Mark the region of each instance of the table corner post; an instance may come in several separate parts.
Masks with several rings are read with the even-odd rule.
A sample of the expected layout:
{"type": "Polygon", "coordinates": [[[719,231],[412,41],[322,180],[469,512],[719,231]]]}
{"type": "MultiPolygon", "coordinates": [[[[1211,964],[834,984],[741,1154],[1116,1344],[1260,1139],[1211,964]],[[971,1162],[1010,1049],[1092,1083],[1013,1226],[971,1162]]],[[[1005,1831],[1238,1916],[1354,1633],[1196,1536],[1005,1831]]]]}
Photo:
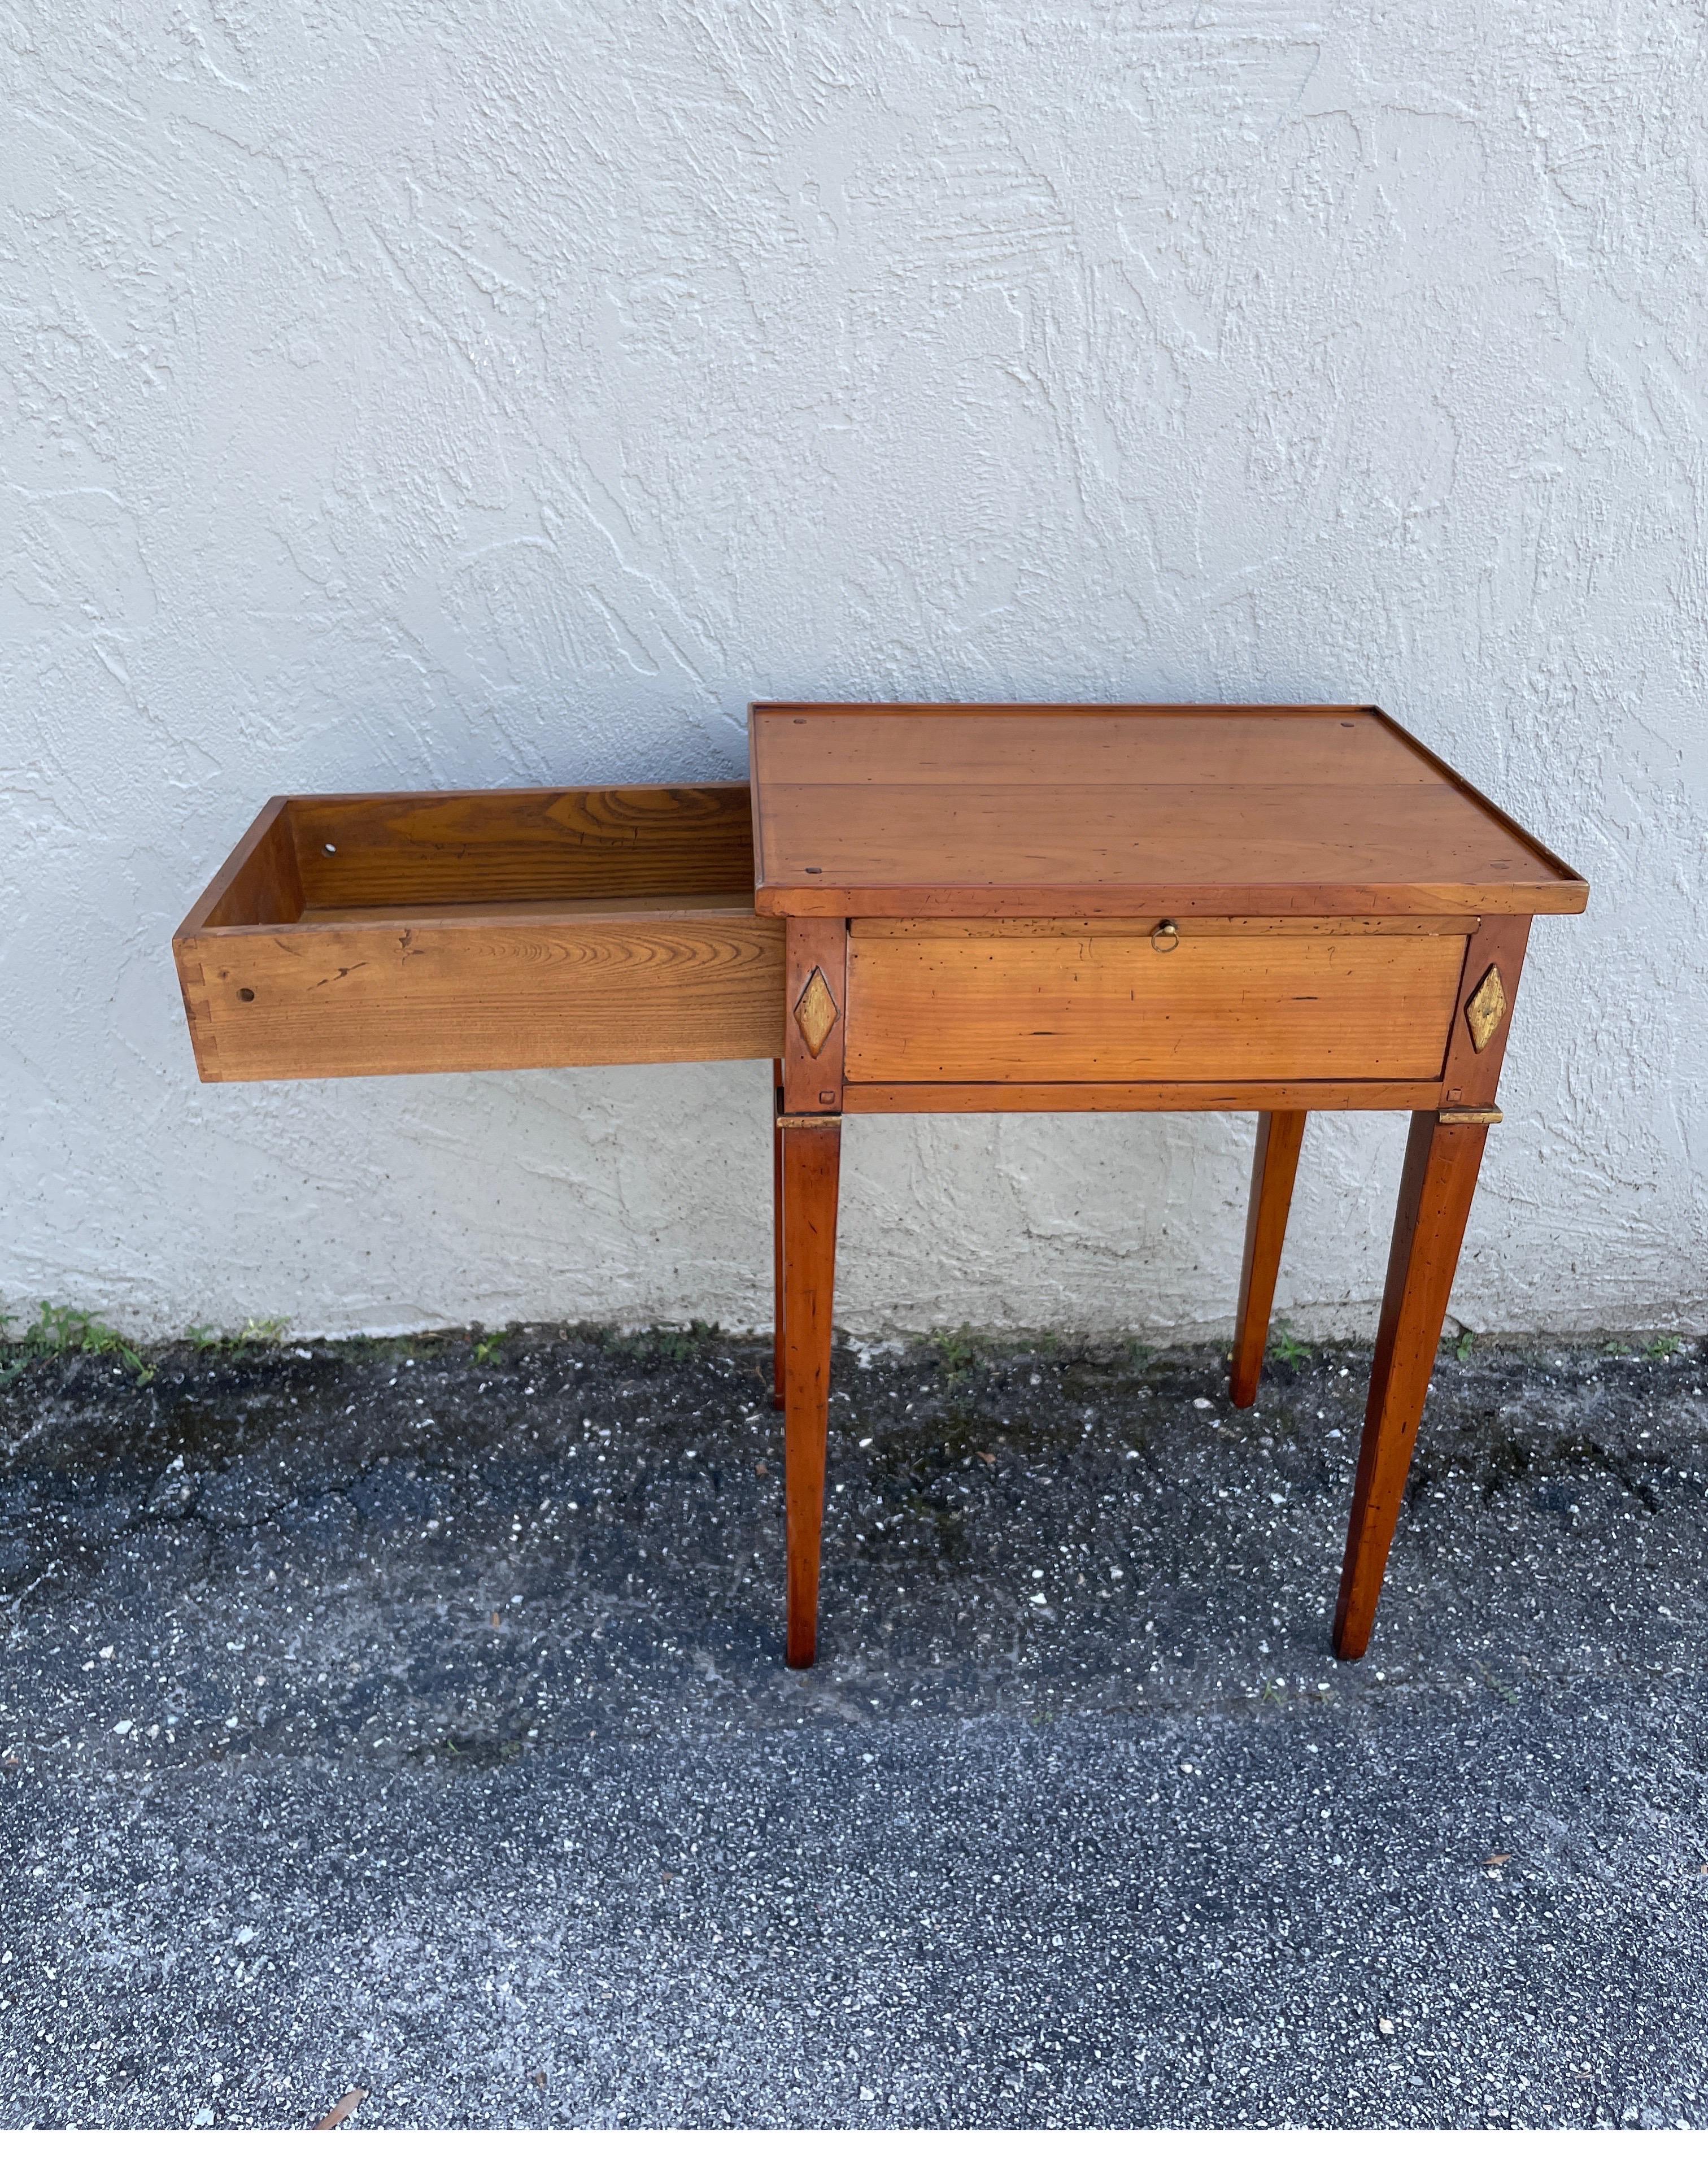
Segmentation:
{"type": "Polygon", "coordinates": [[[785,1022],[776,1134],[780,1203],[781,1294],[781,1389],[785,1418],[787,1665],[804,1669],[815,1662],[828,1427],[846,1039],[847,925],[845,918],[789,918],[786,925],[785,1022]]]}

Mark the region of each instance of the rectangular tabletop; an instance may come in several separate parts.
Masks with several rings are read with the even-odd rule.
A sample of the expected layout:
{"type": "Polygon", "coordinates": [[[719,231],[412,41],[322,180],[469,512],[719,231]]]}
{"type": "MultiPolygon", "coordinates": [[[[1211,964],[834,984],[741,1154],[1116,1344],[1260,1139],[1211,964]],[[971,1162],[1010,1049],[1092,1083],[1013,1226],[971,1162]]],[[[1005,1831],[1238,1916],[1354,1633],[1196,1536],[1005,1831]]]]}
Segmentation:
{"type": "Polygon", "coordinates": [[[1370,707],[758,704],[751,712],[757,908],[792,916],[1132,916],[1575,913],[1588,899],[1584,880],[1381,712],[1370,707]]]}

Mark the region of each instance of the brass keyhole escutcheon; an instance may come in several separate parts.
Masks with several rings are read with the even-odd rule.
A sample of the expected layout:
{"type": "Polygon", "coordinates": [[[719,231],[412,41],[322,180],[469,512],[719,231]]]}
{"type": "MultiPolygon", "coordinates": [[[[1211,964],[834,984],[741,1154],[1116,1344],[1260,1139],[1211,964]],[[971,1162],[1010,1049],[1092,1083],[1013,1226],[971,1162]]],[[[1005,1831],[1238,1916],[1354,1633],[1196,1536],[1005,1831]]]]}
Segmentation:
{"type": "Polygon", "coordinates": [[[1175,951],[1180,942],[1180,935],[1177,925],[1171,920],[1165,919],[1157,924],[1151,935],[1151,943],[1154,950],[1160,953],[1168,953],[1175,951]]]}

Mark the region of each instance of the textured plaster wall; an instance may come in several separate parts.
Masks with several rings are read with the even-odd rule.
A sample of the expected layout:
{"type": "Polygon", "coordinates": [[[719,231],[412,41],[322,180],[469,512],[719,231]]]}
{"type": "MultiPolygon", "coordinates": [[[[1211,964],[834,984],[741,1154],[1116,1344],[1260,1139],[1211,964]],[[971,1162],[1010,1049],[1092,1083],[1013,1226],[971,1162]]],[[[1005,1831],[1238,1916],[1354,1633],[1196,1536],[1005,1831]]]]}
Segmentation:
{"type": "MultiPolygon", "coordinates": [[[[1589,916],[1540,927],[1454,1311],[1478,1328],[1708,1323],[1704,748],[1708,90],[1700,7],[1452,0],[1425,6],[1107,5],[1094,0],[670,0],[668,5],[12,2],[4,24],[0,282],[0,1308],[75,1300],[140,1332],[283,1315],[305,1330],[563,1316],[764,1320],[769,1255],[765,1070],[733,1067],[210,1089],[196,1082],[168,951],[174,922],[270,792],[739,775],[749,697],[1373,699],[1392,710],[1591,875],[1589,916]]],[[[1251,1123],[1137,1117],[850,1124],[840,1317],[855,1328],[957,1323],[1209,1329],[1231,1314],[1251,1123]]],[[[1312,1124],[1281,1303],[1303,1328],[1371,1325],[1404,1124],[1376,1117],[1312,1124]]]]}

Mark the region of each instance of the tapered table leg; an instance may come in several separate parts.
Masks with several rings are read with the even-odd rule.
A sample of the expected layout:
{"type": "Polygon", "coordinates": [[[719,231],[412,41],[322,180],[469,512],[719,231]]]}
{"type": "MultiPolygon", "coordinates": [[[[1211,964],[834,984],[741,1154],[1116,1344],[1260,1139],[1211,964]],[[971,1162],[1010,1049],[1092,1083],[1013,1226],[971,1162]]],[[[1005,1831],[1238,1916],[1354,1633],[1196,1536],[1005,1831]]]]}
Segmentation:
{"type": "Polygon", "coordinates": [[[1231,1375],[1230,1393],[1233,1405],[1248,1408],[1255,1401],[1267,1340],[1278,1270],[1306,1118],[1303,1110],[1262,1113],[1259,1119],[1231,1375]]]}
{"type": "Polygon", "coordinates": [[[810,1667],[815,1658],[832,1338],[832,1312],[840,1172],[840,1122],[816,1120],[780,1126],[785,1249],[784,1284],[787,1614],[786,1662],[791,1667],[810,1667]]]}
{"type": "Polygon", "coordinates": [[[780,1062],[774,1062],[773,1133],[774,1231],[774,1408],[780,1411],[785,1408],[785,1245],[783,1216],[783,1130],[777,1124],[781,1102],[782,1069],[780,1062]]]}
{"type": "Polygon", "coordinates": [[[1400,1190],[1334,1628],[1334,1649],[1344,1659],[1363,1657],[1369,1642],[1380,1593],[1488,1132],[1487,1125],[1444,1121],[1431,1111],[1413,1116],[1400,1190]]]}

